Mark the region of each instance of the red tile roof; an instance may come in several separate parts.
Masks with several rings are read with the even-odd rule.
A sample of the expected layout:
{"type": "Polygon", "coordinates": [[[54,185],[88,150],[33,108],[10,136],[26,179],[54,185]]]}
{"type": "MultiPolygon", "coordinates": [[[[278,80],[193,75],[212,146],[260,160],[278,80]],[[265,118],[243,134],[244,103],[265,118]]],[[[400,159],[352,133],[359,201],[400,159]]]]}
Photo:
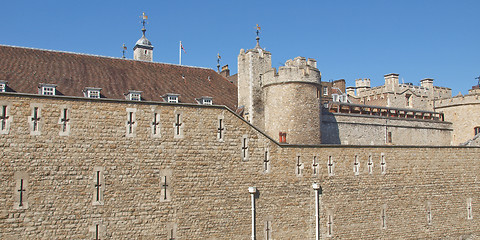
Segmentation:
{"type": "Polygon", "coordinates": [[[179,99],[181,103],[198,103],[194,100],[203,96],[209,96],[213,98],[213,104],[227,106],[235,111],[237,102],[237,87],[212,69],[177,65],[89,55],[27,48],[0,45],[0,80],[8,81],[7,86],[15,92],[37,94],[39,83],[57,84],[57,95],[74,96],[83,97],[83,91],[85,87],[93,87],[102,88],[101,93],[105,98],[116,99],[125,99],[124,95],[130,90],[142,91],[142,100],[149,101],[163,101],[162,96],[168,93],[180,94],[179,99]]]}

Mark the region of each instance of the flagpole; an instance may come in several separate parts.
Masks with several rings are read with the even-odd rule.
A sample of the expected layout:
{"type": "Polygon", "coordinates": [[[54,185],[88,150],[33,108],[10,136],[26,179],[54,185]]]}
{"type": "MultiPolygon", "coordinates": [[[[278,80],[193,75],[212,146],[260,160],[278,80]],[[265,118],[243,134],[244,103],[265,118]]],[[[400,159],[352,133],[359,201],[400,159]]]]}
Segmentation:
{"type": "Polygon", "coordinates": [[[180,40],[179,49],[179,65],[181,65],[181,56],[182,58],[181,49],[182,43],[180,40]]]}

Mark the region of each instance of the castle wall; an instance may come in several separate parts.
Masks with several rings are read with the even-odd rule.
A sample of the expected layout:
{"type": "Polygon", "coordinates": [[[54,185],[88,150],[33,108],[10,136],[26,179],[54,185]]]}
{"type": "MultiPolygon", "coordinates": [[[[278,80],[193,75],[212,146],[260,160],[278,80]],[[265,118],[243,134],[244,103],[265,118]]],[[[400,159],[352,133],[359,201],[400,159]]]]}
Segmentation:
{"type": "Polygon", "coordinates": [[[475,136],[474,127],[480,127],[480,113],[478,110],[480,106],[480,94],[467,94],[469,95],[459,96],[447,99],[443,99],[435,101],[435,111],[442,112],[444,113],[445,119],[447,121],[452,122],[453,131],[452,136],[452,141],[453,145],[457,145],[466,142],[471,139],[475,136]]]}
{"type": "Polygon", "coordinates": [[[331,113],[323,113],[321,126],[322,140],[322,144],[341,144],[364,145],[382,145],[387,144],[417,146],[446,146],[451,145],[452,123],[448,122],[419,120],[418,119],[391,118],[376,116],[361,115],[355,114],[331,113]],[[389,131],[391,134],[391,143],[387,142],[389,131]]]}
{"type": "Polygon", "coordinates": [[[2,93],[0,102],[9,106],[9,132],[0,135],[1,154],[0,177],[0,239],[92,239],[98,223],[101,239],[168,239],[172,230],[176,239],[250,239],[251,201],[247,187],[256,186],[256,239],[265,238],[267,221],[272,239],[314,239],[315,220],[314,216],[315,198],[312,182],[318,182],[322,188],[320,199],[320,230],[322,239],[326,239],[330,228],[333,239],[405,239],[410,238],[455,239],[480,235],[480,220],[477,207],[480,200],[480,192],[477,180],[480,168],[477,158],[480,148],[455,147],[331,146],[316,146],[279,145],[223,106],[211,106],[21,95],[2,93]],[[95,192],[95,173],[99,168],[103,173],[102,204],[93,204],[95,192]],[[40,134],[31,134],[32,105],[40,108],[40,134]],[[28,207],[16,208],[20,178],[27,180],[24,200],[28,207]],[[69,133],[60,137],[61,125],[59,119],[64,108],[69,109],[69,133]],[[152,133],[152,113],[160,113],[160,136],[152,133]],[[134,112],[134,132],[129,134],[128,112],[134,112]],[[176,114],[181,114],[181,135],[175,133],[176,114]],[[168,200],[164,199],[163,176],[168,176],[168,200]],[[219,119],[223,119],[223,140],[218,137],[219,119]],[[467,219],[467,206],[473,206],[473,219],[467,219]],[[329,158],[333,167],[331,175],[328,166],[329,158]],[[243,154],[243,147],[247,147],[247,158],[243,154]]]}

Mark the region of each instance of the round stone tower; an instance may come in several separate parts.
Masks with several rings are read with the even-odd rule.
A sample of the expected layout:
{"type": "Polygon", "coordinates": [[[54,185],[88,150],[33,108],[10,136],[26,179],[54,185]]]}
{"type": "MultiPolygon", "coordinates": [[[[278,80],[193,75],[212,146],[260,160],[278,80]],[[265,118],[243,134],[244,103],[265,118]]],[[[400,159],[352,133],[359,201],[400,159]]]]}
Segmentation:
{"type": "Polygon", "coordinates": [[[288,60],[285,64],[285,66],[279,67],[278,72],[273,68],[262,75],[261,78],[264,101],[265,130],[268,135],[277,138],[280,132],[286,133],[286,142],[290,144],[321,144],[321,134],[320,130],[321,122],[321,107],[320,100],[321,73],[317,68],[315,59],[306,59],[302,57],[298,57],[293,60],[288,60]]]}

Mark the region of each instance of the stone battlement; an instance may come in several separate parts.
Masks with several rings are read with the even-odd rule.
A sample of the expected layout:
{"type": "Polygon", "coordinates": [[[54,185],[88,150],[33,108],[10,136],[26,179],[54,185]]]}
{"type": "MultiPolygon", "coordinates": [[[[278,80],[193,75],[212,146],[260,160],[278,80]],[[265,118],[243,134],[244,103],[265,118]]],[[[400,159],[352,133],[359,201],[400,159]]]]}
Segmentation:
{"type": "Polygon", "coordinates": [[[294,82],[296,83],[303,82],[307,83],[320,84],[321,76],[320,71],[316,68],[317,64],[316,60],[312,59],[311,58],[307,59],[303,57],[297,57],[292,60],[287,60],[284,66],[279,67],[278,72],[274,67],[262,75],[262,80],[263,86],[267,86],[273,84],[278,84],[290,82],[294,82]]]}
{"type": "Polygon", "coordinates": [[[476,104],[480,104],[480,94],[469,94],[465,95],[458,95],[454,97],[441,99],[436,101],[435,102],[435,107],[438,108],[447,107],[455,105],[461,105],[476,104]]]}

